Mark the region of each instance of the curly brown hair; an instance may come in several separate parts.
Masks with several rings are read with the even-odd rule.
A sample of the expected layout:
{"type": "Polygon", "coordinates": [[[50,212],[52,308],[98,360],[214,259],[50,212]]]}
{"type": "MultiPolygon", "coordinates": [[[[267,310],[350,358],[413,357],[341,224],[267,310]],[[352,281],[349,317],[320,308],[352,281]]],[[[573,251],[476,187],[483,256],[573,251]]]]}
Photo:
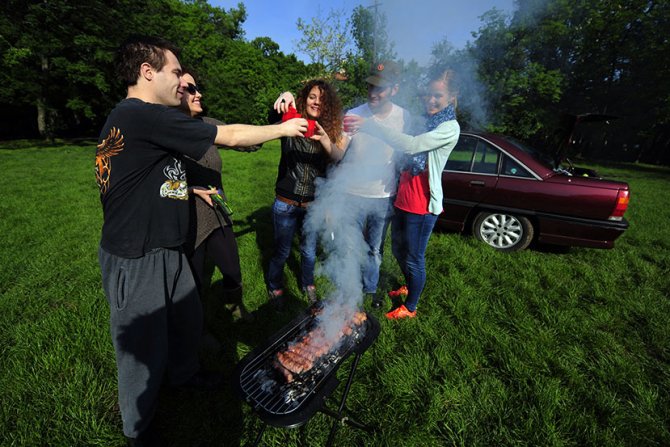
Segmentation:
{"type": "Polygon", "coordinates": [[[322,94],[321,105],[321,113],[317,121],[324,129],[326,133],[333,142],[339,142],[342,137],[342,120],[343,115],[342,104],[335,88],[324,79],[314,79],[307,82],[299,92],[296,101],[296,108],[304,118],[308,118],[305,112],[307,98],[310,92],[314,87],[318,87],[322,94]]]}

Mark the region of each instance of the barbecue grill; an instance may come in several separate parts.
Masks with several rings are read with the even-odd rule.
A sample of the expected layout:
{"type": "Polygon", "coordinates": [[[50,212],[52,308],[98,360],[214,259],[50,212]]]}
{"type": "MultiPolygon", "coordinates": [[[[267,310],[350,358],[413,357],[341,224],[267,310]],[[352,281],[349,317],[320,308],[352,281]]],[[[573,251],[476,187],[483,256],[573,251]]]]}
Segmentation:
{"type": "Polygon", "coordinates": [[[241,398],[249,404],[264,423],[253,445],[258,445],[268,425],[284,428],[295,428],[304,425],[315,413],[319,411],[335,419],[326,445],[332,445],[338,426],[344,424],[370,432],[375,431],[350,416],[344,416],[346,400],[361,356],[376,339],[380,331],[379,323],[374,317],[364,312],[358,312],[356,319],[358,324],[352,323],[340,336],[337,342],[319,351],[313,347],[303,348],[318,353],[308,362],[298,365],[287,360],[283,364],[278,359],[284,360],[283,355],[306,344],[300,340],[308,340],[312,334],[318,330],[318,318],[323,310],[323,304],[319,302],[308,308],[262,344],[247,355],[238,363],[235,374],[237,390],[241,398]],[[326,407],[326,399],[333,393],[340,383],[336,376],[336,371],[351,354],[355,354],[337,411],[326,407]]]}

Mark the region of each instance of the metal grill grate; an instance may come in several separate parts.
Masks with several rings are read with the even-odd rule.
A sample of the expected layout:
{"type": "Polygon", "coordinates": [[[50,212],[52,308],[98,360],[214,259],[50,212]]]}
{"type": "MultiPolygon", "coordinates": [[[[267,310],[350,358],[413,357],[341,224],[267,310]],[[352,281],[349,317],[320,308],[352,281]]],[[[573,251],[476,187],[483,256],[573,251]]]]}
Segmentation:
{"type": "Polygon", "coordinates": [[[277,371],[273,363],[274,356],[287,348],[290,342],[308,332],[314,320],[310,315],[285,330],[284,335],[280,337],[259,354],[251,357],[249,362],[240,370],[239,383],[244,399],[256,410],[261,410],[271,415],[287,415],[296,411],[316,393],[339,365],[365,337],[369,323],[369,319],[359,326],[349,335],[344,337],[338,345],[325,355],[320,357],[315,363],[313,367],[301,374],[296,374],[291,382],[287,383],[281,373],[277,371]]]}

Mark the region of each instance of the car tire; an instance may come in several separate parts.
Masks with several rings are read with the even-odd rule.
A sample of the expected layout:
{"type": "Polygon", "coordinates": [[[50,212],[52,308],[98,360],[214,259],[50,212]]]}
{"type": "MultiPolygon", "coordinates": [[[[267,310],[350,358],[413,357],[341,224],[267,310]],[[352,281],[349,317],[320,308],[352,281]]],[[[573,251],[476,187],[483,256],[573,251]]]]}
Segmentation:
{"type": "Polygon", "coordinates": [[[528,247],[532,240],[534,235],[534,228],[530,220],[526,217],[500,212],[480,212],[476,217],[473,224],[473,233],[476,238],[486,243],[490,246],[500,251],[509,252],[522,250],[528,247]]]}

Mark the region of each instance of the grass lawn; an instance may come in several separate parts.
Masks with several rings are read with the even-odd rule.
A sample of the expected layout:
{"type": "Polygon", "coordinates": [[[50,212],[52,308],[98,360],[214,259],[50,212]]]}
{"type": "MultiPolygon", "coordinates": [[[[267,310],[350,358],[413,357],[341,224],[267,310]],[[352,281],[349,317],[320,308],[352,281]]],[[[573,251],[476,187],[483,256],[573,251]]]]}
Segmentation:
{"type": "MultiPolygon", "coordinates": [[[[419,319],[389,323],[375,310],[383,331],[363,357],[347,403],[350,412],[380,431],[372,436],[346,426],[339,429],[336,446],[670,446],[670,250],[670,169],[647,166],[590,166],[606,176],[630,183],[632,200],[626,216],[632,225],[611,250],[580,249],[559,250],[533,249],[511,254],[498,253],[471,237],[448,233],[434,233],[427,251],[428,283],[419,307],[419,319]]],[[[102,219],[93,166],[93,142],[47,146],[0,144],[0,347],[0,446],[120,446],[124,443],[117,403],[114,355],[108,328],[109,311],[100,283],[97,249],[102,219]]],[[[233,209],[243,269],[246,307],[256,316],[253,322],[242,321],[217,295],[217,270],[212,290],[204,298],[207,328],[222,344],[222,349],[205,355],[202,363],[231,377],[237,362],[307,306],[296,282],[298,259],[292,256],[285,272],[291,300],[288,311],[278,315],[267,305],[263,272],[272,249],[271,204],[280,149],[275,141],[256,153],[221,151],[224,164],[223,181],[233,209]]],[[[260,424],[250,408],[226,388],[210,395],[195,395],[164,389],[157,418],[171,446],[240,446],[252,442],[260,424]]],[[[324,445],[332,421],[319,413],[300,429],[267,429],[263,445],[278,446],[324,445]]],[[[382,272],[383,288],[396,286],[401,277],[387,243],[382,272]]],[[[343,378],[348,371],[348,363],[337,372],[343,378]]]]}

